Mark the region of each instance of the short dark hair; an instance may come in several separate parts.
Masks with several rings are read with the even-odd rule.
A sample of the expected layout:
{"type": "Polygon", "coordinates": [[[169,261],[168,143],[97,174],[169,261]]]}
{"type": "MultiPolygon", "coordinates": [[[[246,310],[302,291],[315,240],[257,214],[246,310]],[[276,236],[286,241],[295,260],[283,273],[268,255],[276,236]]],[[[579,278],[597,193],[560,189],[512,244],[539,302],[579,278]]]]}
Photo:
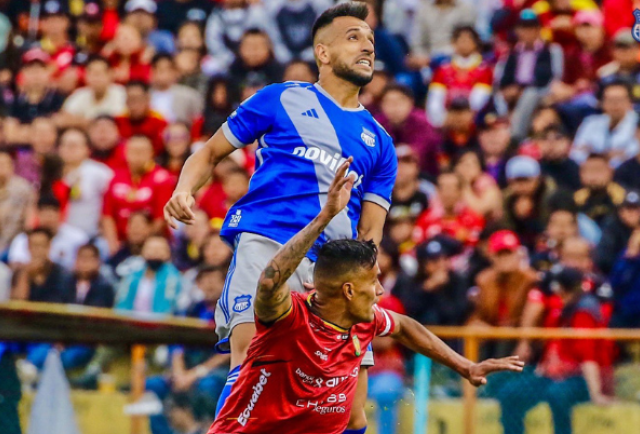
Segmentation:
{"type": "Polygon", "coordinates": [[[37,203],[37,207],[38,209],[49,208],[54,208],[58,210],[62,209],[61,208],[61,205],[59,200],[52,194],[46,194],[42,196],[41,196],[37,203]]]}
{"type": "Polygon", "coordinates": [[[83,250],[87,250],[91,252],[94,256],[100,258],[100,252],[98,248],[95,244],[89,243],[83,245],[78,248],[78,253],[83,250]]]}
{"type": "Polygon", "coordinates": [[[161,52],[154,55],[151,61],[151,64],[152,68],[156,68],[158,63],[159,63],[164,60],[168,61],[171,65],[173,67],[175,67],[175,61],[173,57],[170,54],[161,52]]]}
{"type": "Polygon", "coordinates": [[[342,3],[325,10],[316,20],[312,29],[312,38],[315,39],[317,32],[321,29],[331,24],[336,18],[343,17],[353,17],[364,21],[367,17],[369,13],[369,10],[366,3],[358,1],[351,1],[353,2],[342,3]]]}
{"type": "Polygon", "coordinates": [[[401,84],[395,83],[391,83],[383,89],[381,97],[385,96],[391,92],[398,92],[402,94],[413,101],[415,101],[415,97],[413,91],[407,86],[401,84]]]}
{"type": "Polygon", "coordinates": [[[633,95],[632,88],[628,80],[620,79],[615,79],[603,85],[601,89],[600,96],[600,100],[603,100],[605,91],[610,88],[615,87],[621,87],[625,89],[628,96],[630,100],[633,100],[633,95]]]}
{"type": "Polygon", "coordinates": [[[48,239],[50,241],[54,238],[54,234],[53,233],[50,229],[43,227],[36,227],[28,232],[28,239],[32,236],[37,234],[41,234],[45,235],[48,239]]]}
{"type": "Polygon", "coordinates": [[[224,267],[211,265],[206,265],[199,268],[195,279],[197,281],[204,277],[206,275],[212,273],[220,273],[224,275],[226,274],[226,270],[224,267]]]}
{"type": "Polygon", "coordinates": [[[585,161],[588,160],[600,160],[608,164],[609,162],[609,158],[606,154],[593,152],[589,153],[585,161]]]}
{"type": "Polygon", "coordinates": [[[456,27],[455,27],[452,33],[452,41],[456,41],[463,33],[467,33],[471,35],[477,47],[480,48],[481,44],[481,39],[478,33],[473,26],[467,25],[461,25],[456,27]]]}
{"type": "Polygon", "coordinates": [[[132,88],[138,87],[142,89],[147,94],[150,88],[149,85],[145,82],[141,80],[131,80],[125,84],[125,88],[128,90],[132,88]]]}
{"type": "Polygon", "coordinates": [[[59,140],[60,142],[62,138],[67,132],[74,131],[78,133],[84,138],[85,144],[86,146],[90,147],[90,143],[91,143],[88,133],[83,129],[78,127],[68,127],[61,132],[59,136],[59,140]]]}
{"type": "Polygon", "coordinates": [[[357,268],[363,268],[369,270],[373,268],[377,261],[377,246],[372,240],[364,241],[349,239],[342,239],[340,240],[333,240],[326,243],[320,248],[316,262],[314,274],[324,276],[339,276],[357,268]]]}
{"type": "Polygon", "coordinates": [[[109,69],[111,66],[108,60],[104,57],[100,55],[96,54],[91,54],[88,58],[85,64],[85,70],[90,65],[97,62],[105,64],[109,69]]]}
{"type": "Polygon", "coordinates": [[[262,36],[270,40],[269,36],[265,31],[261,29],[256,27],[253,27],[248,29],[243,33],[242,38],[243,39],[248,36],[262,36]]]}

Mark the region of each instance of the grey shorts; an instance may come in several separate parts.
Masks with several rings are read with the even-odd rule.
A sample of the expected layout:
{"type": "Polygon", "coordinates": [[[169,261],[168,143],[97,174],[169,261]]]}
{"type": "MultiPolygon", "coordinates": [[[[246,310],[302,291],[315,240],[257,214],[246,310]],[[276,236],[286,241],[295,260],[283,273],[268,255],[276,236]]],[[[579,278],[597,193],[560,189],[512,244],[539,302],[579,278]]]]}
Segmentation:
{"type": "MultiPolygon", "coordinates": [[[[217,304],[215,313],[216,333],[220,341],[216,347],[221,352],[229,352],[229,338],[235,326],[239,324],[255,322],[253,306],[258,281],[262,272],[281,246],[279,243],[266,237],[252,233],[244,232],[236,238],[233,258],[227,274],[222,294],[217,304]]],[[[287,283],[292,291],[305,292],[304,283],[312,283],[314,262],[305,257],[293,275],[289,279],[287,283]]],[[[362,366],[373,366],[373,354],[369,347],[362,362],[362,366]]]]}

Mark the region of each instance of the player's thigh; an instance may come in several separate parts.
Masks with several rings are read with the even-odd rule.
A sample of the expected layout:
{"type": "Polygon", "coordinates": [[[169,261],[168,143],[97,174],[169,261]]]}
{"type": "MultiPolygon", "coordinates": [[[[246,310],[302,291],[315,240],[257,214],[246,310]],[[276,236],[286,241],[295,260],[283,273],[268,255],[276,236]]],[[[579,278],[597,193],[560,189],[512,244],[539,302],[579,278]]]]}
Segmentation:
{"type": "Polygon", "coordinates": [[[348,427],[350,429],[361,429],[367,425],[367,420],[365,411],[365,407],[367,398],[368,382],[367,368],[361,367],[358,377],[358,382],[356,392],[352,406],[348,427]]]}

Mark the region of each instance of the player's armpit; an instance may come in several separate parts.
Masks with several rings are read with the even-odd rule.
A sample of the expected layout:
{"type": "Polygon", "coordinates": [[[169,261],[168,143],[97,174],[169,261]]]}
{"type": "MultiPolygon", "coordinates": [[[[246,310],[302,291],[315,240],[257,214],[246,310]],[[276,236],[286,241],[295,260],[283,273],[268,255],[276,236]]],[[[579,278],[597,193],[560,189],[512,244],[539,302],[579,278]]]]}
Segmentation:
{"type": "Polygon", "coordinates": [[[360,219],[358,223],[358,239],[366,241],[373,240],[378,246],[382,239],[383,230],[387,214],[387,209],[377,203],[365,200],[362,206],[362,210],[360,219]]]}

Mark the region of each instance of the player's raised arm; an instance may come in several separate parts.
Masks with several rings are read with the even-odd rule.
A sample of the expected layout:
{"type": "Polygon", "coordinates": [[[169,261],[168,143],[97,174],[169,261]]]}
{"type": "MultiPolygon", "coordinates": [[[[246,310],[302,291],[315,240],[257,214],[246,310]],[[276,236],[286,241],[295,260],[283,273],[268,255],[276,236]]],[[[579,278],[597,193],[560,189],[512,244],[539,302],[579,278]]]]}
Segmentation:
{"type": "Polygon", "coordinates": [[[164,208],[164,218],[168,225],[175,229],[178,227],[173,219],[189,224],[194,222],[195,216],[192,210],[195,200],[193,196],[208,180],[212,173],[214,166],[236,149],[224,135],[221,128],[206,142],[206,144],[190,156],[186,161],[181,172],[178,184],[171,198],[164,208]]]}
{"type": "Polygon", "coordinates": [[[303,230],[298,233],[282,247],[279,250],[261,274],[258,284],[255,305],[256,316],[265,323],[271,322],[282,316],[291,306],[290,290],[286,283],[321,234],[334,217],[344,209],[349,202],[355,179],[351,176],[345,177],[352,160],[351,156],[337,171],[333,181],[329,189],[326,203],[320,212],[303,230]]]}
{"type": "Polygon", "coordinates": [[[521,372],[525,364],[516,356],[507,357],[499,359],[488,359],[478,363],[472,362],[456,352],[436,336],[416,321],[406,316],[387,311],[394,317],[395,328],[390,336],[412,350],[422,354],[452,369],[468,380],[473,386],[480,386],[487,383],[486,376],[495,372],[506,371],[521,372]]]}

